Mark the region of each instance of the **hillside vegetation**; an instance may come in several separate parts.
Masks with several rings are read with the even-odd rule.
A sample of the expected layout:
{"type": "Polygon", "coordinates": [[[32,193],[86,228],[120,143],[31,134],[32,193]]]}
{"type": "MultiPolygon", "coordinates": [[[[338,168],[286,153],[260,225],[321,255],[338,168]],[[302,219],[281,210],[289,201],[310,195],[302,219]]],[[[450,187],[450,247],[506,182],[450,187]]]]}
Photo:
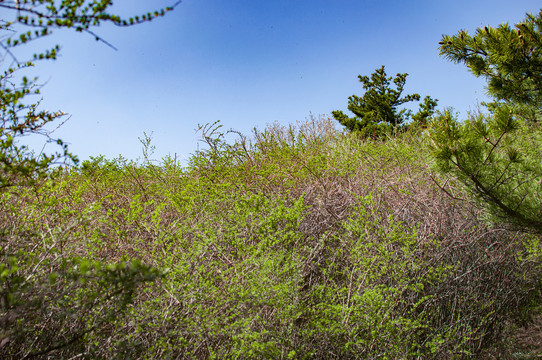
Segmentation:
{"type": "Polygon", "coordinates": [[[4,330],[1,350],[3,358],[26,358],[185,359],[447,359],[486,356],[513,356],[507,334],[528,320],[540,302],[542,262],[538,236],[515,232],[481,220],[482,210],[457,183],[432,173],[428,136],[411,132],[385,141],[373,141],[335,131],[333,120],[312,118],[294,128],[272,125],[248,138],[241,136],[227,142],[218,123],[202,127],[202,138],[208,143],[207,150],[196,153],[184,169],[171,157],[159,162],[96,158],[72,169],[57,170],[52,179],[14,188],[1,194],[0,215],[4,256],[18,253],[2,266],[2,282],[9,284],[1,299],[10,309],[2,319],[4,330]]]}
{"type": "Polygon", "coordinates": [[[365,93],[349,97],[347,106],[353,118],[339,110],[332,112],[333,119],[312,117],[296,126],[270,125],[249,135],[223,130],[219,122],[199,127],[204,150],[197,151],[183,167],[175,157],[152,161],[153,143],[144,136],[142,161],[97,157],[80,164],[61,139],[54,139],[48,127],[66,114],[44,110],[39,102],[28,100],[41,93],[37,77],[28,77],[36,62],[56,59],[60,46],[39,50],[29,59],[20,62],[18,49],[57,30],[72,29],[110,45],[92,31],[103,23],[123,27],[145,23],[168,13],[181,3],[126,19],[111,11],[112,0],[0,1],[5,18],[1,17],[0,130],[0,359],[499,359],[535,359],[542,355],[542,251],[540,242],[542,234],[542,105],[542,13],[528,15],[518,24],[478,28],[472,36],[464,30],[441,38],[439,53],[486,80],[491,102],[480,105],[481,111],[460,121],[451,109],[437,110],[438,100],[426,95],[417,112],[400,106],[423,98],[418,94],[402,95],[408,73],[388,77],[383,66],[369,76],[358,76],[365,93]],[[26,135],[41,135],[60,146],[55,154],[36,154],[22,141],[26,135]],[[336,120],[349,131],[335,130],[336,120]]]}

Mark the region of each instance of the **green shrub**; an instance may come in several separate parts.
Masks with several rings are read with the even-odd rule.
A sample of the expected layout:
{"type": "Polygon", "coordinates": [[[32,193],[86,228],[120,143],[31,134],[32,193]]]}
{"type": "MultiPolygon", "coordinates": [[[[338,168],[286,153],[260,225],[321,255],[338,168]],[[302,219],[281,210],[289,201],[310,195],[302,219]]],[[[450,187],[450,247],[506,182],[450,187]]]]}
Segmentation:
{"type": "Polygon", "coordinates": [[[0,196],[5,264],[2,269],[4,294],[19,294],[18,301],[2,311],[3,320],[18,312],[42,314],[31,323],[2,322],[4,334],[22,334],[20,338],[3,334],[3,349],[16,356],[52,349],[58,344],[67,345],[49,353],[55,357],[178,359],[248,359],[463,358],[477,355],[503,342],[503,334],[514,325],[527,321],[540,302],[541,265],[539,239],[496,227],[480,219],[483,210],[467,200],[461,187],[430,174],[427,146],[422,136],[406,134],[382,143],[336,132],[330,119],[313,119],[296,127],[272,126],[227,144],[217,125],[206,140],[210,147],[197,153],[185,169],[170,159],[160,164],[96,158],[77,168],[58,173],[56,179],[0,196]],[[20,297],[28,292],[12,291],[18,283],[31,289],[51,277],[55,295],[41,298],[46,307],[33,308],[20,297]],[[38,345],[32,341],[45,323],[52,330],[38,345]],[[11,264],[9,255],[24,250],[28,254],[11,264]],[[113,267],[99,265],[107,262],[121,264],[113,267]],[[26,279],[35,267],[37,276],[26,279]]]}

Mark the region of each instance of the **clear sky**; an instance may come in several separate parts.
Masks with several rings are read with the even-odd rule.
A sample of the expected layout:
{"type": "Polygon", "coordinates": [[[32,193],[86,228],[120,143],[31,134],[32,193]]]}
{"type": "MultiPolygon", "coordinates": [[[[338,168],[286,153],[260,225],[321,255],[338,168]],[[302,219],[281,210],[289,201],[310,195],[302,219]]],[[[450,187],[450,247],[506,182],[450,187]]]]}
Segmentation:
{"type": "MultiPolygon", "coordinates": [[[[53,38],[32,44],[37,47],[51,41],[62,44],[61,57],[55,62],[38,64],[36,69],[46,84],[42,91],[45,105],[52,110],[60,109],[71,114],[70,120],[55,134],[71,144],[70,149],[82,159],[101,154],[109,158],[121,155],[134,160],[142,154],[138,137],[152,133],[156,160],[169,153],[185,159],[196,150],[198,137],[194,130],[198,125],[220,120],[225,128],[233,128],[248,135],[253,127],[262,128],[275,121],[283,124],[294,123],[313,114],[330,114],[332,110],[346,110],[348,96],[363,93],[357,75],[368,75],[383,64],[389,76],[404,72],[409,73],[405,94],[416,92],[439,99],[439,108],[452,106],[463,115],[484,99],[484,81],[473,77],[464,66],[451,63],[438,56],[438,44],[442,34],[454,34],[461,29],[468,29],[471,34],[477,27],[487,25],[495,26],[507,21],[512,25],[524,18],[526,12],[538,12],[542,6],[538,0],[323,0],[184,0],[172,13],[149,23],[129,28],[106,26],[94,31],[117,47],[115,51],[87,35],[58,32],[53,38]]],[[[116,0],[114,7],[121,14],[134,15],[172,4],[174,0],[116,0]]]]}

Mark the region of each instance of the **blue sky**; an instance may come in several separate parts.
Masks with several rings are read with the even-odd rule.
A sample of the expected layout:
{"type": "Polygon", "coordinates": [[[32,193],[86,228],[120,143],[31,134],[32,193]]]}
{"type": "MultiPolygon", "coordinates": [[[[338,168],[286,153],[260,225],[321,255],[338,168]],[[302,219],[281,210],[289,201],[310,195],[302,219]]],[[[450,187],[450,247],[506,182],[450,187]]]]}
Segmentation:
{"type": "MultiPolygon", "coordinates": [[[[117,52],[83,34],[59,32],[49,39],[36,42],[31,46],[44,46],[50,41],[62,44],[61,57],[55,62],[38,64],[36,69],[46,84],[42,91],[45,106],[52,110],[60,109],[72,115],[70,120],[54,134],[71,144],[70,149],[82,159],[102,154],[109,158],[119,156],[135,159],[142,154],[138,137],[152,133],[156,160],[170,153],[185,161],[196,149],[198,137],[194,130],[198,125],[220,120],[225,128],[233,128],[248,135],[253,127],[262,128],[275,121],[283,124],[294,123],[313,114],[329,114],[333,110],[346,110],[348,96],[363,93],[357,75],[368,75],[383,64],[389,76],[403,71],[409,73],[405,93],[416,92],[439,99],[439,108],[452,106],[463,115],[484,99],[484,81],[473,77],[464,66],[451,63],[438,56],[438,42],[443,34],[454,34],[462,28],[472,33],[477,27],[487,25],[495,26],[507,21],[513,24],[523,19],[526,12],[538,12],[541,6],[539,1],[521,0],[402,0],[310,0],[185,0],[171,13],[150,23],[128,28],[109,26],[98,28],[95,32],[117,47],[117,52]]],[[[114,9],[127,16],[166,6],[174,1],[161,0],[116,0],[114,9]]]]}

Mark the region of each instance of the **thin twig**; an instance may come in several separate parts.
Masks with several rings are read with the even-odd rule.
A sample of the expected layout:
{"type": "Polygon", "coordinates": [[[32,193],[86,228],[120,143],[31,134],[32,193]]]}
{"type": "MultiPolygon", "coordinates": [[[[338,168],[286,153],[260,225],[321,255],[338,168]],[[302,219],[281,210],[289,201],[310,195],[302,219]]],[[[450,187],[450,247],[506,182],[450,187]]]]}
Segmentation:
{"type": "Polygon", "coordinates": [[[437,182],[432,175],[433,174],[429,174],[430,177],[433,182],[443,191],[451,198],[455,200],[464,201],[465,201],[465,199],[459,198],[453,195],[437,182]]]}

